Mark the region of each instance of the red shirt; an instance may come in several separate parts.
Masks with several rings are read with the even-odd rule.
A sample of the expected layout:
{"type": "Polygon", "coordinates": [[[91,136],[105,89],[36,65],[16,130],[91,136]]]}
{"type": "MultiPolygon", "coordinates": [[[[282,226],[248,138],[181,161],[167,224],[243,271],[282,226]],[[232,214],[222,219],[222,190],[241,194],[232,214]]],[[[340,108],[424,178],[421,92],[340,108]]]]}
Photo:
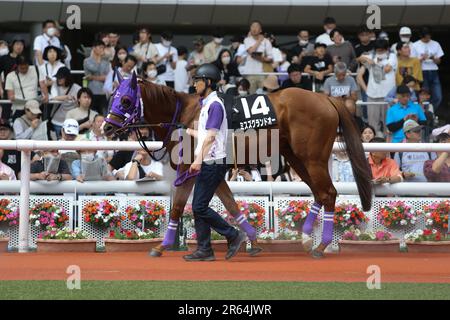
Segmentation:
{"type": "Polygon", "coordinates": [[[429,160],[424,163],[424,174],[428,181],[431,182],[450,182],[450,168],[445,162],[440,172],[441,173],[435,173],[432,169],[432,165],[435,160],[429,160]]]}

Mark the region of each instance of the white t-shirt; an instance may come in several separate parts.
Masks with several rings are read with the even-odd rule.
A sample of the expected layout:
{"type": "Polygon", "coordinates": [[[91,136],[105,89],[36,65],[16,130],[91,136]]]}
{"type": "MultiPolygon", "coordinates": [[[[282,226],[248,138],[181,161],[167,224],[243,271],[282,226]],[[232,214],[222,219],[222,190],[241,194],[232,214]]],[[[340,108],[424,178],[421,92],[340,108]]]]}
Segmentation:
{"type": "Polygon", "coordinates": [[[7,165],[3,163],[0,160],[0,172],[1,174],[5,174],[9,177],[8,181],[17,180],[15,174],[14,170],[7,165]]]}
{"type": "MultiPolygon", "coordinates": [[[[252,58],[250,54],[247,53],[247,56],[244,68],[243,67],[244,74],[248,74],[259,73],[263,72],[263,63],[259,61],[252,58]]],[[[272,45],[268,39],[264,39],[258,47],[255,52],[262,53],[266,57],[273,58],[272,52],[273,50],[272,45]]],[[[244,39],[245,50],[247,50],[253,46],[257,41],[252,37],[248,37],[244,39]]]]}
{"type": "MultiPolygon", "coordinates": [[[[158,64],[160,65],[165,64],[166,66],[166,72],[161,74],[158,76],[161,80],[168,81],[174,81],[175,77],[175,75],[174,68],[173,70],[171,64],[168,60],[168,59],[164,59],[158,64]]],[[[169,47],[171,48],[165,47],[162,43],[158,43],[157,42],[156,47],[158,51],[158,55],[161,57],[168,53],[170,49],[170,53],[174,53],[172,56],[172,61],[176,62],[178,59],[178,53],[176,48],[171,46],[169,47]]]]}
{"type": "Polygon", "coordinates": [[[38,95],[38,77],[35,66],[31,65],[28,70],[27,74],[17,73],[14,71],[9,73],[6,78],[5,85],[5,89],[14,91],[14,95],[17,100],[13,102],[12,107],[13,112],[16,110],[24,110],[25,100],[37,99],[38,95]],[[21,80],[19,82],[18,76],[21,80]]]}
{"type": "MultiPolygon", "coordinates": [[[[33,50],[37,50],[43,53],[46,47],[50,46],[54,46],[58,48],[61,48],[60,40],[56,37],[55,36],[51,38],[46,34],[41,34],[34,39],[33,50]]],[[[38,65],[37,59],[36,61],[36,65],[38,65]]]]}
{"type": "Polygon", "coordinates": [[[283,61],[282,54],[280,50],[280,49],[273,47],[272,50],[273,62],[278,63],[283,61]]]}
{"type": "Polygon", "coordinates": [[[242,58],[242,62],[239,64],[238,69],[241,74],[244,73],[245,66],[246,60],[248,54],[246,50],[246,48],[244,44],[240,44],[238,48],[235,56],[237,57],[241,57],[242,58]]]}
{"type": "MultiPolygon", "coordinates": [[[[388,58],[376,63],[380,66],[384,67],[389,64],[392,68],[390,72],[385,74],[385,79],[380,81],[380,82],[376,84],[373,73],[373,68],[366,66],[369,70],[369,79],[367,87],[367,95],[372,98],[385,98],[391,89],[396,86],[395,77],[397,66],[397,58],[395,54],[389,53],[388,58]]],[[[365,55],[365,57],[375,60],[374,55],[365,55]]]]}
{"type": "Polygon", "coordinates": [[[188,64],[186,60],[179,60],[177,63],[175,70],[175,78],[174,87],[177,92],[181,92],[188,93],[189,87],[189,74],[186,69],[187,64],[188,64]]]}
{"type": "MultiPolygon", "coordinates": [[[[161,162],[152,160],[151,161],[150,165],[143,165],[141,164],[142,169],[144,170],[145,174],[152,172],[161,176],[163,176],[163,165],[161,162]]],[[[127,177],[132,166],[133,162],[128,162],[124,167],[124,168],[119,170],[124,170],[124,177],[127,177]]],[[[137,171],[136,175],[135,180],[139,179],[139,172],[137,171]]]]}
{"type": "MultiPolygon", "coordinates": [[[[51,122],[56,125],[62,126],[66,118],[66,114],[71,110],[77,108],[77,104],[76,101],[65,101],[60,104],[59,108],[58,107],[59,104],[55,104],[52,111],[52,115],[54,111],[55,112],[51,122]]],[[[58,96],[62,96],[67,95],[72,96],[76,98],[78,91],[82,88],[78,84],[74,83],[68,92],[67,90],[70,88],[64,88],[60,86],[56,86],[56,90],[52,90],[51,98],[58,96]]]]}
{"type": "Polygon", "coordinates": [[[38,69],[39,69],[39,80],[42,81],[46,80],[46,77],[50,77],[53,82],[52,86],[51,87],[50,97],[51,97],[55,96],[54,92],[56,92],[57,88],[56,78],[55,76],[58,71],[61,67],[66,67],[64,66],[66,65],[59,61],[56,61],[54,65],[51,64],[47,61],[45,61],[44,64],[40,65],[38,69]]]}
{"type": "MultiPolygon", "coordinates": [[[[142,43],[137,43],[137,44],[133,46],[133,51],[130,53],[133,55],[137,58],[145,58],[145,60],[151,60],[156,56],[158,55],[158,51],[153,43],[149,42],[144,44],[142,43]]],[[[142,62],[139,62],[138,64],[139,68],[142,64],[142,62]]]]}
{"type": "MultiPolygon", "coordinates": [[[[440,58],[445,55],[439,43],[431,39],[427,44],[421,40],[417,40],[419,41],[414,42],[412,46],[411,55],[412,57],[416,57],[420,59],[421,55],[426,54],[433,57],[440,58]]],[[[422,61],[422,71],[438,70],[439,68],[437,64],[431,59],[426,60],[422,61]]]]}

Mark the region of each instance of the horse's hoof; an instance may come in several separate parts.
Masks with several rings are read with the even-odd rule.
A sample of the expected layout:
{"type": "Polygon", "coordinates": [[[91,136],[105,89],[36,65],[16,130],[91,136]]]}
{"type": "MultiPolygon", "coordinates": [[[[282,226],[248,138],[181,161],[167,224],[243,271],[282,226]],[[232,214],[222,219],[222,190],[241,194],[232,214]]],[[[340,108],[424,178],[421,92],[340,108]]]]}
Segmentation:
{"type": "Polygon", "coordinates": [[[312,237],[306,234],[303,234],[302,237],[302,245],[304,249],[305,252],[310,253],[312,251],[313,241],[312,237]]]}
{"type": "Polygon", "coordinates": [[[154,249],[153,248],[149,254],[149,256],[154,257],[161,257],[162,255],[162,251],[154,249]]]}
{"type": "Polygon", "coordinates": [[[324,257],[324,253],[323,252],[316,249],[312,250],[311,254],[312,258],[317,259],[322,259],[324,257]]]}
{"type": "Polygon", "coordinates": [[[260,253],[263,249],[260,247],[253,247],[253,246],[247,250],[247,253],[251,256],[255,256],[260,253]]]}

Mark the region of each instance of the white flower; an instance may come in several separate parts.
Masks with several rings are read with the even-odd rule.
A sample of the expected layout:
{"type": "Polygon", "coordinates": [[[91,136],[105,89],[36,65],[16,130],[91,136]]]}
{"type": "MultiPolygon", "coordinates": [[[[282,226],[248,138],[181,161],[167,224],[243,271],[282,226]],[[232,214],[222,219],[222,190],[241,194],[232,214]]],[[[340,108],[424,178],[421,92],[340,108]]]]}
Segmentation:
{"type": "Polygon", "coordinates": [[[40,224],[39,220],[36,220],[35,222],[35,226],[38,227],[40,224]]]}
{"type": "Polygon", "coordinates": [[[434,228],[432,231],[433,234],[436,234],[437,232],[436,228],[435,230],[434,228]]]}
{"type": "Polygon", "coordinates": [[[356,236],[360,236],[361,235],[361,231],[359,229],[355,229],[354,233],[356,236]]]}
{"type": "Polygon", "coordinates": [[[343,215],[344,219],[346,220],[350,219],[351,215],[347,213],[343,215]]]}
{"type": "Polygon", "coordinates": [[[403,225],[407,225],[407,221],[404,219],[403,218],[400,222],[400,225],[405,226],[403,225]]]}
{"type": "Polygon", "coordinates": [[[418,231],[417,229],[417,233],[420,237],[421,236],[424,234],[423,230],[419,229],[418,231]]]}
{"type": "Polygon", "coordinates": [[[433,224],[433,220],[431,219],[427,219],[426,221],[426,225],[432,225],[433,224]]]}

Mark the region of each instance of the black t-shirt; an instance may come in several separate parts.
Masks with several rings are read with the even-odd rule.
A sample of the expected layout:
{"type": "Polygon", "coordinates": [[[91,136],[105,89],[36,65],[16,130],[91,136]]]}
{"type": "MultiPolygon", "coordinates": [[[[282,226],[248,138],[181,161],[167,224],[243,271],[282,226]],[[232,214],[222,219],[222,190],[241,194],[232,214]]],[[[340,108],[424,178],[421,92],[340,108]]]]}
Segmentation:
{"type": "MultiPolygon", "coordinates": [[[[316,56],[307,56],[302,59],[306,62],[304,64],[305,66],[309,65],[311,68],[311,70],[320,72],[328,69],[329,65],[333,65],[333,61],[329,54],[325,54],[323,58],[320,58],[316,56]]],[[[326,80],[317,80],[316,78],[316,83],[322,83],[326,80]]]]}
{"type": "MultiPolygon", "coordinates": [[[[44,165],[42,160],[38,161],[36,161],[32,163],[31,162],[30,173],[34,174],[35,173],[40,173],[44,171],[44,165]]],[[[71,174],[70,170],[67,164],[64,160],[61,159],[59,163],[57,174],[71,174]]]]}
{"type": "Polygon", "coordinates": [[[6,77],[10,72],[15,70],[17,66],[17,58],[14,58],[9,55],[11,54],[0,57],[0,75],[3,71],[4,72],[5,80],[6,78],[6,77]]]}
{"type": "Polygon", "coordinates": [[[119,170],[119,169],[123,168],[126,164],[132,160],[132,157],[134,153],[134,151],[127,151],[119,150],[118,152],[114,154],[110,162],[109,163],[113,169],[119,170]]]}
{"type": "Polygon", "coordinates": [[[309,83],[305,82],[303,77],[301,82],[296,84],[291,81],[293,80],[289,79],[288,79],[283,82],[281,87],[282,89],[287,88],[299,88],[307,90],[311,90],[309,83]]]}
{"type": "Polygon", "coordinates": [[[16,150],[4,150],[4,154],[2,159],[1,160],[2,162],[12,168],[15,173],[17,178],[19,178],[19,173],[21,170],[21,152],[16,150]]]}

